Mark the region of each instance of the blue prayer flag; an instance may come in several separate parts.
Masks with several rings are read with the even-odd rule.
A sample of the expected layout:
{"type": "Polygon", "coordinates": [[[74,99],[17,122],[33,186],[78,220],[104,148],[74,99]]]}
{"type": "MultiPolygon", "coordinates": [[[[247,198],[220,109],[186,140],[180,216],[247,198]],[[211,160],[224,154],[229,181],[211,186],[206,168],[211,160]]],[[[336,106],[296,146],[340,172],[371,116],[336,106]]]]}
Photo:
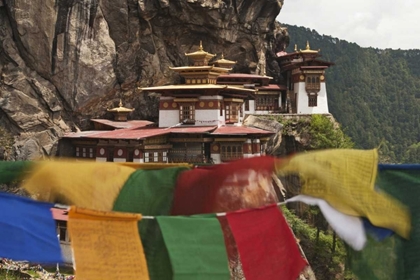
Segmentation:
{"type": "Polygon", "coordinates": [[[17,261],[26,261],[40,263],[62,263],[62,258],[61,251],[51,211],[53,204],[41,202],[22,197],[4,193],[0,193],[0,257],[7,258],[17,261]]]}
{"type": "Polygon", "coordinates": [[[393,235],[394,233],[392,230],[385,228],[374,226],[368,219],[364,218],[362,218],[363,224],[364,227],[366,232],[372,236],[376,241],[381,241],[393,235]]]}

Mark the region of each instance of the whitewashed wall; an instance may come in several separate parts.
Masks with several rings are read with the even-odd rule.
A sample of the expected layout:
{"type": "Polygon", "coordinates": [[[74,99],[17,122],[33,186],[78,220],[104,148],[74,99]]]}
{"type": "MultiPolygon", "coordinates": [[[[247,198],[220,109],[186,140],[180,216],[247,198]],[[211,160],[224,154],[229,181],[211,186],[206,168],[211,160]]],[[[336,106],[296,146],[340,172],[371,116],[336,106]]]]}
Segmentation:
{"type": "Polygon", "coordinates": [[[304,82],[294,83],[294,88],[297,93],[297,114],[329,114],[327,95],[326,88],[326,83],[321,83],[321,89],[318,93],[318,97],[317,104],[319,106],[313,107],[308,107],[308,94],[306,91],[304,82]]]}

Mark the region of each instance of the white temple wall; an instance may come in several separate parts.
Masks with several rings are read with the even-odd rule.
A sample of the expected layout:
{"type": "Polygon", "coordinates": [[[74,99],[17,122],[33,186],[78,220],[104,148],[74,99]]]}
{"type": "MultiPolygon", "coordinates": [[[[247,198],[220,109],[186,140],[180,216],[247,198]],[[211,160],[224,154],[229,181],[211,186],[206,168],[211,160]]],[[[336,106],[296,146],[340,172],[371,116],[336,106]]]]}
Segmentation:
{"type": "Polygon", "coordinates": [[[321,82],[321,88],[318,93],[317,102],[317,107],[309,107],[308,104],[309,97],[306,91],[305,86],[305,82],[298,82],[300,83],[295,83],[294,87],[297,94],[296,107],[297,105],[297,114],[329,114],[328,105],[327,95],[326,90],[326,84],[321,82]]]}

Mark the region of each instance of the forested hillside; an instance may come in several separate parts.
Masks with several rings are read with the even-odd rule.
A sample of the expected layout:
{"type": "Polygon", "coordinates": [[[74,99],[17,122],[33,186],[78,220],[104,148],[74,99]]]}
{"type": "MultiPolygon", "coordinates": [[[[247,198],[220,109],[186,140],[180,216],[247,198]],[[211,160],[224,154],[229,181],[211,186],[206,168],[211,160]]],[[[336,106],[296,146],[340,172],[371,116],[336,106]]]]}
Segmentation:
{"type": "Polygon", "coordinates": [[[306,41],[310,43],[312,49],[321,49],[322,59],[336,63],[327,71],[327,89],[329,101],[330,111],[343,126],[346,132],[360,148],[371,148],[380,146],[381,162],[420,162],[420,50],[401,50],[362,48],[356,44],[321,34],[307,28],[281,24],[287,27],[290,35],[290,44],[287,52],[292,52],[296,43],[299,49],[305,49],[306,41]]]}

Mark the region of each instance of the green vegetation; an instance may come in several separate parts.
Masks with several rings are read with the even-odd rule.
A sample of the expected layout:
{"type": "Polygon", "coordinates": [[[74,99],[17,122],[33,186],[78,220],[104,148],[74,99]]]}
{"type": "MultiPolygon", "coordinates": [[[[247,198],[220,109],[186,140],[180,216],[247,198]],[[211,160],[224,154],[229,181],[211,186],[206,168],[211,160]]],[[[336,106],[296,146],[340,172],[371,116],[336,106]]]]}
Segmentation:
{"type": "Polygon", "coordinates": [[[321,115],[313,115],[311,119],[309,131],[311,136],[311,141],[310,145],[312,149],[318,149],[341,148],[353,148],[354,144],[349,136],[346,135],[340,127],[339,124],[334,124],[330,119],[325,116],[321,115]]]}
{"type": "MultiPolygon", "coordinates": [[[[302,203],[293,203],[291,210],[283,206],[283,211],[292,229],[296,235],[318,280],[341,279],[354,279],[353,274],[347,270],[346,262],[347,250],[344,244],[331,229],[317,206],[308,206],[302,203]]],[[[300,139],[305,138],[306,145],[304,149],[309,150],[317,150],[335,148],[353,148],[354,144],[349,136],[347,136],[338,123],[331,117],[323,115],[314,115],[310,116],[298,116],[286,119],[280,116],[270,116],[269,118],[274,119],[283,124],[283,136],[298,135],[300,139]]],[[[288,184],[286,179],[284,183],[288,184]]]]}
{"type": "Polygon", "coordinates": [[[336,240],[331,232],[327,229],[321,232],[307,222],[296,216],[292,211],[285,207],[281,207],[286,219],[297,237],[315,274],[318,279],[351,279],[352,276],[350,272],[343,271],[343,265],[346,260],[346,248],[341,240],[336,240]],[[342,276],[339,278],[336,276],[342,276]]]}
{"type": "Polygon", "coordinates": [[[10,270],[0,269],[0,279],[14,280],[31,279],[33,275],[27,273],[19,272],[21,271],[10,270]]]}
{"type": "Polygon", "coordinates": [[[290,36],[290,43],[288,51],[292,52],[295,44],[302,50],[309,40],[312,49],[321,49],[322,59],[334,62],[335,66],[331,67],[327,73],[327,87],[330,111],[355,143],[357,148],[370,149],[381,145],[381,162],[406,162],[419,163],[420,121],[420,50],[383,50],[372,48],[362,48],[356,44],[328,36],[319,34],[314,30],[302,27],[285,25],[288,29],[290,36]]]}

